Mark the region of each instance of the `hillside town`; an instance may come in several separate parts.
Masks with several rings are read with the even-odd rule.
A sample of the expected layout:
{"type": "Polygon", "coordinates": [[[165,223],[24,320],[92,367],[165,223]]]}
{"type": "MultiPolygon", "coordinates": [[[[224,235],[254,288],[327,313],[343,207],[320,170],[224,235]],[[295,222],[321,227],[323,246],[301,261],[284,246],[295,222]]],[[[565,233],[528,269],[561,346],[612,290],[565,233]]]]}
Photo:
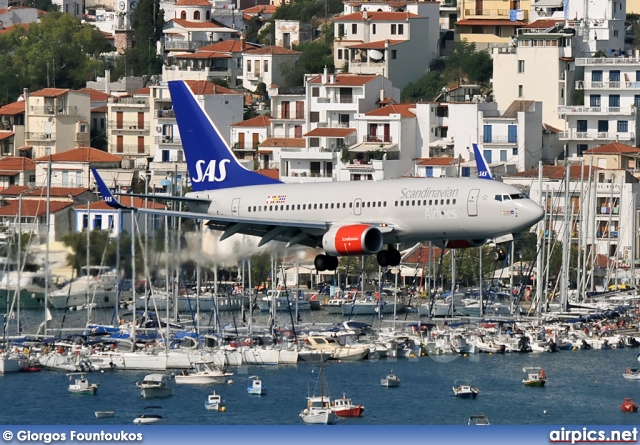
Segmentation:
{"type": "MultiPolygon", "coordinates": [[[[138,42],[135,28],[137,2],[117,1],[79,4],[74,0],[53,0],[57,21],[67,16],[98,29],[112,49],[100,54],[113,61],[135,48],[147,48],[153,55],[147,75],[112,78],[110,70],[95,73],[82,89],[56,87],[56,77],[66,69],[61,61],[46,62],[46,86],[40,89],[23,82],[16,91],[2,91],[6,103],[0,108],[0,222],[8,229],[30,230],[54,243],[69,233],[98,229],[117,237],[130,223],[99,199],[90,169],[95,168],[114,191],[180,196],[191,188],[167,81],[184,79],[240,161],[250,169],[287,183],[382,180],[409,177],[477,177],[472,145],[477,142],[495,178],[516,186],[545,207],[544,237],[584,248],[594,265],[630,269],[638,255],[637,231],[639,159],[640,52],[635,46],[633,13],[640,11],[636,2],[600,0],[586,4],[556,0],[520,1],[434,1],[430,2],[344,1],[338,14],[314,15],[311,22],[270,18],[291,4],[200,0],[152,1],[153,11],[163,13],[159,36],[138,42]],[[461,71],[432,97],[410,102],[400,99],[441,61],[452,60],[464,45],[489,56],[491,78],[483,84],[471,82],[472,74],[461,71]],[[300,86],[286,78],[303,56],[306,43],[329,43],[332,65],[304,75],[300,86]],[[269,44],[258,43],[257,37],[256,27],[269,28],[269,44]]],[[[0,0],[0,39],[24,33],[54,13],[0,0]]],[[[163,203],[137,199],[131,205],[164,207],[163,203]]],[[[147,230],[161,227],[158,219],[147,230]]]]}

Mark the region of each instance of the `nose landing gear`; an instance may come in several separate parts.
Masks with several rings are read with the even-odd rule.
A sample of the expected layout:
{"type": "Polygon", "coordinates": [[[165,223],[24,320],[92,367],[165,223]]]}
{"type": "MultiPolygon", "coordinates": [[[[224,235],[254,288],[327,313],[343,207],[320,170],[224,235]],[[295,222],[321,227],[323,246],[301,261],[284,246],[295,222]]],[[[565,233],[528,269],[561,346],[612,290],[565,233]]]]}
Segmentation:
{"type": "Polygon", "coordinates": [[[504,261],[506,258],[506,252],[504,248],[498,247],[492,252],[492,259],[495,261],[504,261]]]}

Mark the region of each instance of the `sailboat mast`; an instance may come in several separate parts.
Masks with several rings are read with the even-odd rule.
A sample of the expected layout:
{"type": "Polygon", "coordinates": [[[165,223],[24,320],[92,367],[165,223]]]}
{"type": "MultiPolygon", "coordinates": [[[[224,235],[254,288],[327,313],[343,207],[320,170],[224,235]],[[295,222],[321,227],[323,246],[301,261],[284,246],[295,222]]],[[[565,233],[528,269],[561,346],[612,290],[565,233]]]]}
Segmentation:
{"type": "Polygon", "coordinates": [[[45,227],[46,225],[45,242],[45,290],[44,295],[45,317],[43,325],[44,329],[43,333],[46,337],[47,331],[48,314],[45,311],[48,306],[49,280],[50,273],[49,272],[50,228],[50,200],[51,178],[52,155],[50,151],[47,168],[47,183],[46,204],[45,227]]]}
{"type": "Polygon", "coordinates": [[[133,210],[131,212],[131,252],[132,284],[132,302],[133,312],[132,321],[131,336],[132,344],[133,351],[135,351],[136,346],[136,324],[137,320],[136,313],[136,285],[135,287],[136,279],[135,252],[135,214],[133,210]]]}
{"type": "Polygon", "coordinates": [[[87,217],[86,240],[86,268],[87,266],[86,275],[87,280],[86,293],[87,322],[87,326],[90,322],[90,259],[90,229],[91,221],[90,217],[91,213],[91,204],[89,200],[87,203],[87,217]]]}

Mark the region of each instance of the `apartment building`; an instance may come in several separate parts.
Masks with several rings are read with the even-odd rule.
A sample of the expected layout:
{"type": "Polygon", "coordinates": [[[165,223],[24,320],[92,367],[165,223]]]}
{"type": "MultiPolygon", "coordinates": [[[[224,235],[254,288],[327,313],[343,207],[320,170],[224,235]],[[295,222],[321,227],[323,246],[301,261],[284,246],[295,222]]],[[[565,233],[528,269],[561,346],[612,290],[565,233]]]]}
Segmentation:
{"type": "Polygon", "coordinates": [[[268,86],[274,84],[282,86],[286,70],[291,68],[299,58],[302,53],[287,48],[276,46],[266,46],[268,47],[248,49],[242,54],[244,67],[243,80],[242,86],[250,91],[255,91],[259,83],[263,83],[268,86]]]}
{"type": "Polygon", "coordinates": [[[109,152],[127,159],[133,159],[136,167],[146,168],[148,158],[155,156],[151,139],[151,127],[150,88],[144,88],[135,91],[130,95],[109,99],[107,106],[107,117],[108,121],[107,136],[109,152]]]}
{"type": "Polygon", "coordinates": [[[232,148],[234,153],[240,162],[246,161],[244,166],[253,170],[254,164],[254,157],[257,153],[258,148],[261,143],[270,137],[271,133],[271,120],[269,116],[262,115],[253,118],[231,124],[230,127],[230,139],[232,142],[232,148]]]}

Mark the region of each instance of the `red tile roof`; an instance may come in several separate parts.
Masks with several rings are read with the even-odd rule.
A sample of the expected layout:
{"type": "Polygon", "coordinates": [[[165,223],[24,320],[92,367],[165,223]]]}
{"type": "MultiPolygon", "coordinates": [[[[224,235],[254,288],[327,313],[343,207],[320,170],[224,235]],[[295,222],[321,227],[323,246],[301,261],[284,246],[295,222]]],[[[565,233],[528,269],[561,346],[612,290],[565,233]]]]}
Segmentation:
{"type": "Polygon", "coordinates": [[[263,141],[259,146],[260,148],[267,147],[278,147],[301,148],[306,147],[306,142],[304,138],[268,138],[263,141]]]}
{"type": "Polygon", "coordinates": [[[555,20],[551,19],[539,19],[534,22],[528,24],[523,27],[524,28],[535,29],[548,29],[553,27],[560,21],[556,19],[555,20]]]}
{"type": "Polygon", "coordinates": [[[174,57],[177,59],[228,59],[232,57],[231,55],[223,53],[218,52],[202,51],[198,51],[195,53],[176,54],[174,57]]]}
{"type": "MultiPolygon", "coordinates": [[[[127,196],[120,196],[116,199],[122,204],[129,207],[140,208],[145,208],[145,199],[137,197],[127,196]]],[[[90,210],[105,210],[118,211],[102,200],[101,200],[97,202],[92,202],[90,205],[90,210]]],[[[151,200],[146,201],[147,206],[146,207],[150,209],[164,209],[167,207],[165,205],[151,200]]],[[[85,204],[74,207],[74,209],[78,210],[82,210],[87,209],[88,205],[85,204]]]]}
{"type": "MultiPolygon", "coordinates": [[[[46,215],[47,208],[46,199],[39,199],[37,200],[22,200],[22,205],[20,211],[22,217],[38,217],[46,215]]],[[[19,212],[19,201],[14,199],[5,206],[0,209],[0,216],[17,216],[19,212]]],[[[62,201],[50,200],[49,205],[49,209],[51,213],[56,213],[70,207],[74,204],[68,201],[62,201]]]]}
{"type": "MultiPolygon", "coordinates": [[[[353,45],[348,45],[345,47],[352,49],[384,49],[387,45],[387,41],[383,40],[378,41],[364,43],[361,43],[353,45]]],[[[405,40],[389,40],[388,45],[391,46],[406,42],[405,40]]]]}
{"type": "Polygon", "coordinates": [[[211,3],[209,1],[205,0],[177,0],[177,1],[174,6],[202,6],[211,7],[211,3]]]}
{"type": "Polygon", "coordinates": [[[256,172],[265,176],[269,177],[273,179],[279,180],[280,177],[279,170],[271,169],[259,169],[261,170],[256,170],[256,172]]]}
{"type": "Polygon", "coordinates": [[[108,111],[108,107],[107,105],[103,105],[103,106],[96,107],[91,109],[91,113],[107,113],[108,111]]]}
{"type": "Polygon", "coordinates": [[[90,95],[90,101],[93,102],[106,102],[111,96],[108,94],[104,92],[94,89],[88,88],[84,88],[77,91],[80,91],[78,92],[86,93],[90,95]]]}
{"type": "Polygon", "coordinates": [[[229,126],[236,127],[270,127],[270,117],[263,115],[261,115],[256,117],[235,123],[234,123],[229,126]]]}
{"type": "MultiPolygon", "coordinates": [[[[570,180],[579,180],[583,177],[588,180],[589,176],[589,168],[591,168],[593,177],[596,178],[597,171],[601,170],[600,167],[584,165],[582,171],[579,165],[571,165],[569,173],[570,175],[570,180]]],[[[543,166],[542,174],[543,178],[549,179],[560,180],[564,179],[566,174],[564,166],[543,166]]],[[[509,177],[526,178],[538,178],[538,168],[533,169],[508,175],[509,177]]]]}
{"type": "Polygon", "coordinates": [[[616,155],[627,154],[640,155],[640,148],[638,148],[619,143],[620,142],[615,142],[593,148],[585,151],[584,154],[609,154],[616,155]]]}
{"type": "Polygon", "coordinates": [[[319,128],[316,128],[305,134],[302,136],[309,137],[346,137],[356,132],[356,129],[352,128],[336,128],[323,127],[319,128]]]}
{"type": "Polygon", "coordinates": [[[30,96],[35,97],[58,97],[63,95],[69,92],[70,90],[69,89],[49,88],[45,88],[40,90],[39,90],[30,94],[30,96]]]}
{"type": "Polygon", "coordinates": [[[172,19],[172,21],[181,26],[185,28],[196,28],[209,29],[213,29],[224,28],[218,24],[210,22],[196,22],[190,21],[183,19],[172,19]]]}
{"type": "Polygon", "coordinates": [[[335,18],[334,21],[338,22],[345,21],[360,21],[364,20],[375,21],[403,21],[409,18],[421,18],[423,17],[409,12],[376,12],[366,11],[367,18],[364,18],[364,12],[358,12],[335,18]]]}
{"type": "MultiPolygon", "coordinates": [[[[335,77],[335,83],[330,83],[332,75],[328,75],[328,82],[324,85],[351,86],[362,86],[375,79],[379,75],[369,75],[347,74],[336,74],[335,77]]],[[[322,75],[316,75],[318,76],[309,79],[308,83],[318,84],[322,83],[322,75]]]]}
{"type": "Polygon", "coordinates": [[[527,24],[526,22],[520,21],[511,21],[507,19],[497,19],[493,20],[489,19],[463,19],[465,20],[460,20],[455,23],[456,26],[504,26],[521,27],[527,24]]]}
{"type": "Polygon", "coordinates": [[[18,101],[13,103],[8,104],[0,108],[0,115],[4,115],[6,116],[11,115],[15,115],[20,114],[25,112],[25,101],[18,101]]]}
{"type": "Polygon", "coordinates": [[[29,23],[18,23],[12,26],[8,26],[2,29],[0,29],[0,35],[6,33],[10,32],[15,29],[19,29],[21,28],[28,29],[29,25],[29,23]]]}
{"type": "Polygon", "coordinates": [[[243,13],[253,14],[257,14],[261,13],[266,14],[273,14],[277,11],[277,6],[273,5],[256,5],[242,10],[243,13]]]}
{"type": "Polygon", "coordinates": [[[35,171],[35,162],[28,158],[20,156],[7,156],[0,159],[0,169],[4,170],[25,171],[35,171]]]}
{"type": "Polygon", "coordinates": [[[10,131],[0,131],[0,140],[3,140],[8,138],[14,135],[14,133],[10,131]]]}
{"type": "MultiPolygon", "coordinates": [[[[425,158],[417,160],[416,164],[420,166],[449,166],[453,165],[457,163],[457,158],[449,157],[437,157],[433,158],[425,158]]],[[[461,161],[464,162],[464,160],[461,161]]]]}
{"type": "Polygon", "coordinates": [[[252,48],[245,51],[248,55],[300,55],[301,52],[282,47],[276,46],[266,46],[268,47],[256,48],[252,48]]]}
{"type": "Polygon", "coordinates": [[[416,104],[410,103],[403,103],[401,104],[393,104],[385,106],[381,108],[375,109],[369,112],[365,113],[366,116],[389,116],[393,114],[399,114],[403,117],[413,118],[416,116],[415,111],[416,104]]]}
{"type": "MultiPolygon", "coordinates": [[[[198,49],[197,52],[202,51],[224,52],[235,53],[243,52],[241,41],[233,39],[229,39],[221,42],[217,42],[210,45],[205,46],[198,49]]],[[[245,46],[244,51],[245,51],[251,48],[258,48],[260,47],[250,42],[245,42],[245,46]]]]}
{"type": "Polygon", "coordinates": [[[149,87],[146,87],[139,89],[132,92],[131,94],[134,95],[150,95],[150,89],[149,87]]]}
{"type": "MultiPolygon", "coordinates": [[[[7,196],[16,196],[22,193],[23,196],[34,197],[45,197],[47,193],[46,187],[39,187],[30,189],[29,187],[19,186],[11,186],[4,189],[0,194],[7,196]]],[[[90,191],[88,188],[82,188],[74,187],[76,188],[60,187],[51,187],[49,193],[50,196],[54,198],[65,198],[69,199],[69,195],[75,197],[90,191]]]]}
{"type": "MultiPolygon", "coordinates": [[[[81,147],[64,152],[53,154],[50,159],[54,162],[118,162],[122,161],[122,157],[89,147],[81,147]]],[[[49,161],[49,156],[48,155],[35,159],[35,161],[49,161]]]]}
{"type": "Polygon", "coordinates": [[[189,80],[185,80],[186,85],[187,84],[194,94],[199,95],[224,94],[242,94],[242,93],[210,82],[204,81],[189,80]]]}
{"type": "Polygon", "coordinates": [[[0,195],[11,196],[17,196],[25,191],[29,189],[29,188],[30,187],[26,186],[13,185],[6,188],[0,191],[0,195]]]}

